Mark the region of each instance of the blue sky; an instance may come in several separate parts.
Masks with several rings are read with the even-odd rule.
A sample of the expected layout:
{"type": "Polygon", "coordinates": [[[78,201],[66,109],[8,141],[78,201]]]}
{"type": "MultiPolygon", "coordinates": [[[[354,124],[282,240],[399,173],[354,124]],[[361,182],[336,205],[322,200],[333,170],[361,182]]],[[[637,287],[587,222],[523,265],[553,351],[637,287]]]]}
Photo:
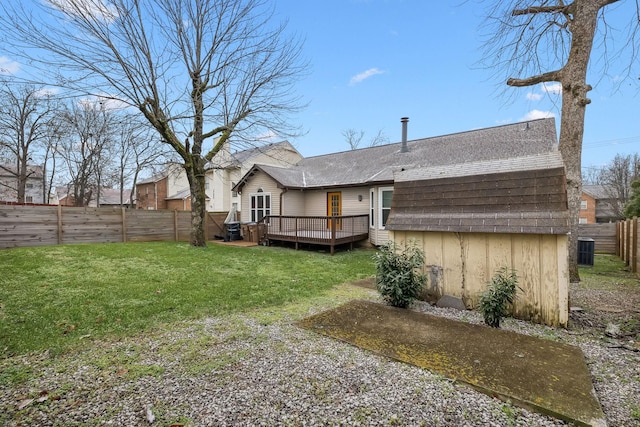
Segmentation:
{"type": "MultiPolygon", "coordinates": [[[[347,128],[365,132],[361,148],[381,130],[392,143],[401,139],[401,117],[409,117],[408,138],[415,139],[495,126],[554,114],[559,124],[560,99],[553,85],[506,89],[507,96],[499,96],[505,87],[505,79],[479,65],[482,55],[482,26],[486,9],[473,0],[271,0],[275,6],[277,19],[288,19],[288,29],[304,39],[304,54],[311,66],[309,75],[297,85],[298,92],[310,105],[293,119],[308,133],[291,141],[305,157],[348,150],[349,146],[342,134],[347,128]]],[[[589,93],[592,103],[588,106],[583,147],[583,167],[601,167],[617,155],[640,152],[639,75],[616,87],[614,77],[604,77],[592,72],[588,80],[595,88],[589,93]]],[[[607,19],[612,26],[619,28],[635,13],[634,1],[626,0],[608,8],[607,19]]],[[[10,70],[17,64],[0,52],[0,69],[10,70]]],[[[615,76],[630,64],[626,61],[610,65],[610,74],[615,76]]]]}
{"type": "MultiPolygon", "coordinates": [[[[362,147],[381,129],[392,143],[401,139],[401,117],[409,116],[408,139],[415,139],[516,122],[545,114],[554,114],[559,124],[560,99],[552,87],[512,88],[512,98],[499,97],[502,82],[489,70],[483,69],[478,65],[482,52],[481,28],[486,10],[475,2],[408,0],[277,0],[277,15],[289,19],[288,28],[305,39],[305,54],[311,63],[311,74],[298,85],[299,92],[310,104],[297,118],[308,133],[292,142],[305,157],[350,149],[342,133],[347,128],[365,131],[362,147]]],[[[592,102],[587,108],[582,167],[601,166],[617,155],[640,152],[639,96],[637,80],[626,82],[616,90],[611,78],[599,79],[599,75],[591,73],[588,81],[595,87],[589,94],[592,102]]]]}

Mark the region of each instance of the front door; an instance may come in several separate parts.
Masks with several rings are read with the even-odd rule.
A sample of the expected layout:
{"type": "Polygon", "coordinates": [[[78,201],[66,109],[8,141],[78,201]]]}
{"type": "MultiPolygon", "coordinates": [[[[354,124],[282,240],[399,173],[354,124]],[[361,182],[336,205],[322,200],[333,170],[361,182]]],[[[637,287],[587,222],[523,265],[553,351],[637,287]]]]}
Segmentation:
{"type": "MultiPolygon", "coordinates": [[[[328,192],[327,195],[327,216],[338,216],[342,215],[341,192],[328,192]]],[[[341,229],[341,220],[336,218],[335,222],[337,231],[341,229]]],[[[332,221],[330,219],[328,223],[328,228],[331,228],[332,221]]]]}

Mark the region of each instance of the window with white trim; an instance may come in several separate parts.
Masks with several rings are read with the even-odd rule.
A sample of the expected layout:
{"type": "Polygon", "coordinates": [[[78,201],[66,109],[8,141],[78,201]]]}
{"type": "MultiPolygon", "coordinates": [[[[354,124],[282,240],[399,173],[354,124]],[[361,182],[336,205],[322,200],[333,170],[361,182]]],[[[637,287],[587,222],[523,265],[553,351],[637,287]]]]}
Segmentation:
{"type": "Polygon", "coordinates": [[[378,205],[379,219],[379,228],[384,229],[390,213],[391,207],[391,201],[393,193],[393,187],[383,187],[379,189],[379,194],[378,199],[379,201],[378,205]]]}
{"type": "Polygon", "coordinates": [[[588,200],[581,200],[581,210],[586,210],[588,208],[587,201],[588,200]]]}
{"type": "Polygon", "coordinates": [[[587,218],[582,217],[580,218],[579,219],[579,224],[587,224],[587,218]]]}
{"type": "Polygon", "coordinates": [[[260,188],[257,193],[250,194],[251,207],[250,208],[251,222],[255,222],[259,221],[266,216],[270,215],[271,205],[271,193],[266,193],[260,188]]]}

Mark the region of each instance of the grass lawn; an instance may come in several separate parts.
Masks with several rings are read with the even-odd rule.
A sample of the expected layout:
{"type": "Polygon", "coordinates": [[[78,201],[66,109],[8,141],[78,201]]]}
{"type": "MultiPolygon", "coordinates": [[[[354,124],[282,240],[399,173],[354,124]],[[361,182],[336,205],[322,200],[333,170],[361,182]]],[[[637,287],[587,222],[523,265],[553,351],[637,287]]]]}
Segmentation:
{"type": "Polygon", "coordinates": [[[185,243],[163,242],[159,243],[144,243],[69,245],[0,250],[0,358],[48,350],[51,355],[71,350],[95,338],[120,337],[160,328],[165,324],[182,320],[225,314],[258,307],[277,306],[320,295],[335,285],[374,275],[373,250],[340,251],[333,256],[322,253],[263,247],[242,248],[212,244],[205,248],[194,248],[185,243]]]}

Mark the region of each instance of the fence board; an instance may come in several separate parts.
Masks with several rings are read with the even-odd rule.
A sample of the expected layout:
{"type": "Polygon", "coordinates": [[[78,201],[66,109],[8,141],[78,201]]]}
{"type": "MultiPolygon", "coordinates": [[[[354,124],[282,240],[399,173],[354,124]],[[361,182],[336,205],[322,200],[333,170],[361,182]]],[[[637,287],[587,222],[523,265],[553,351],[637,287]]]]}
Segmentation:
{"type": "Polygon", "coordinates": [[[617,241],[616,234],[616,223],[602,223],[598,224],[579,224],[579,238],[590,238],[594,239],[595,247],[595,251],[599,253],[615,254],[616,252],[617,241]]]}
{"type": "MultiPolygon", "coordinates": [[[[190,238],[191,222],[191,213],[187,211],[149,210],[134,210],[117,207],[91,208],[85,207],[0,205],[0,248],[78,243],[105,243],[129,241],[137,242],[150,241],[172,241],[176,239],[187,242],[190,238]]],[[[208,238],[212,240],[219,231],[227,213],[209,214],[209,219],[216,219],[207,223],[208,238]]]]}

